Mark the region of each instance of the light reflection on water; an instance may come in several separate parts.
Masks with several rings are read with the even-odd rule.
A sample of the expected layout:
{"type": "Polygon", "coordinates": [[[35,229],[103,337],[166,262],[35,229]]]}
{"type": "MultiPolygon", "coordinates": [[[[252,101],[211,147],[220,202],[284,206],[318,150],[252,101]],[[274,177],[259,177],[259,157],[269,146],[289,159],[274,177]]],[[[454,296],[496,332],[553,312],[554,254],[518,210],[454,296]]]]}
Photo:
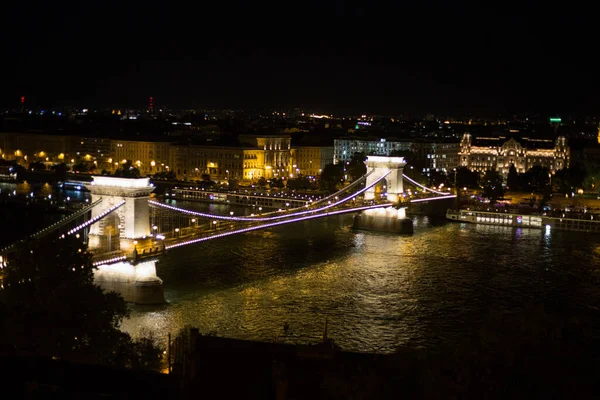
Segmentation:
{"type": "MultiPolygon", "coordinates": [[[[132,306],[132,316],[122,327],[136,336],[144,329],[162,338],[186,325],[196,326],[203,332],[228,337],[274,341],[280,339],[286,321],[290,327],[290,342],[316,341],[321,336],[326,317],[329,321],[329,335],[346,350],[389,352],[403,344],[434,346],[441,342],[457,339],[474,329],[491,309],[520,310],[528,303],[543,303],[547,310],[567,316],[592,312],[598,300],[597,278],[600,270],[600,252],[596,244],[599,237],[576,233],[453,223],[416,217],[418,228],[413,236],[400,236],[351,230],[351,216],[337,216],[236,236],[170,251],[157,265],[158,273],[163,280],[168,305],[157,307],[132,306]]],[[[213,211],[225,214],[229,209],[224,206],[213,207],[213,211]]]]}
{"type": "Polygon", "coordinates": [[[48,183],[39,183],[41,182],[31,183],[26,181],[17,183],[0,182],[0,194],[14,193],[18,196],[29,196],[32,192],[37,196],[41,196],[46,197],[51,194],[54,196],[57,195],[67,197],[67,196],[74,200],[81,201],[91,197],[89,192],[85,192],[72,190],[66,190],[64,191],[60,190],[55,186],[48,183]]]}

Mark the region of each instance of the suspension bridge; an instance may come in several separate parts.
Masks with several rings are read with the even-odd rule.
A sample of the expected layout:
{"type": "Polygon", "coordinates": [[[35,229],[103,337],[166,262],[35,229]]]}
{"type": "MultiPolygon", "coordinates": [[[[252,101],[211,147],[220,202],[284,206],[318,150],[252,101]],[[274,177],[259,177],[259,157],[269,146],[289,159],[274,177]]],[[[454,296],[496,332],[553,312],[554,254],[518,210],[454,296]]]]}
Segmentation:
{"type": "MultiPolygon", "coordinates": [[[[155,261],[166,251],[177,248],[269,228],[342,214],[355,213],[367,214],[377,209],[387,209],[386,218],[405,219],[405,209],[412,202],[450,199],[457,196],[442,191],[427,188],[403,174],[404,160],[400,157],[376,157],[370,156],[367,161],[367,174],[328,196],[300,207],[248,215],[222,215],[200,212],[151,199],[150,194],[154,189],[148,178],[134,179],[99,176],[88,187],[93,196],[89,205],[58,222],[30,236],[29,240],[37,240],[53,235],[61,239],[71,234],[83,238],[93,256],[93,262],[97,269],[95,276],[96,282],[107,289],[118,291],[129,301],[140,303],[153,303],[165,301],[162,292],[162,282],[156,275],[155,261]],[[414,193],[406,194],[403,186],[404,180],[418,188],[414,193]]],[[[5,261],[19,244],[17,243],[0,251],[5,261]]]]}

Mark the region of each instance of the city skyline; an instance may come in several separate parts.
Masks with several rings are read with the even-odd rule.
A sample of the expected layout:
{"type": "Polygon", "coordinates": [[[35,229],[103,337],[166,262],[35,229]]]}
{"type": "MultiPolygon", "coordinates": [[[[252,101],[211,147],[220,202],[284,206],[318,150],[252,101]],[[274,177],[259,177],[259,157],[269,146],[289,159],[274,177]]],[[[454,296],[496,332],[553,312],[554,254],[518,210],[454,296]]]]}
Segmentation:
{"type": "Polygon", "coordinates": [[[597,398],[600,357],[600,244],[600,80],[595,61],[597,22],[591,8],[574,3],[488,2],[417,0],[359,2],[342,0],[180,2],[149,0],[33,2],[3,3],[0,75],[0,293],[0,360],[11,366],[3,376],[5,393],[72,393],[81,396],[157,399],[220,398],[266,399],[371,398],[597,398]]]}
{"type": "MultiPolygon", "coordinates": [[[[585,12],[568,6],[548,19],[533,5],[472,6],[462,1],[447,5],[406,2],[402,5],[348,5],[342,2],[304,3],[299,7],[286,6],[276,10],[246,2],[225,5],[210,5],[200,10],[179,8],[165,4],[130,2],[125,6],[83,4],[40,5],[27,10],[25,19],[13,18],[5,28],[11,34],[4,53],[13,56],[3,67],[0,107],[11,107],[21,95],[39,107],[72,105],[141,107],[154,95],[158,103],[175,108],[222,108],[301,107],[324,108],[334,112],[392,114],[415,113],[485,113],[527,111],[548,112],[592,112],[600,105],[594,96],[599,83],[591,61],[591,24],[585,12]]],[[[15,4],[14,16],[23,7],[15,4]]]]}
{"type": "Polygon", "coordinates": [[[36,97],[21,96],[12,99],[9,106],[0,108],[0,113],[8,115],[21,115],[55,117],[106,115],[113,114],[120,117],[125,116],[143,117],[167,120],[173,118],[179,122],[186,119],[204,117],[205,121],[231,118],[250,117],[282,119],[294,119],[298,118],[327,121],[353,121],[368,120],[419,121],[454,123],[500,122],[505,123],[521,121],[525,122],[546,124],[558,121],[562,124],[583,121],[590,123],[600,119],[600,112],[538,112],[534,111],[506,112],[477,112],[473,111],[455,112],[436,112],[425,110],[419,112],[393,113],[374,113],[350,111],[335,111],[331,109],[312,107],[267,107],[229,108],[207,107],[174,107],[158,102],[155,96],[146,97],[146,103],[132,105],[114,104],[107,104],[97,107],[90,107],[90,102],[82,101],[78,103],[47,107],[37,104],[36,97]]]}

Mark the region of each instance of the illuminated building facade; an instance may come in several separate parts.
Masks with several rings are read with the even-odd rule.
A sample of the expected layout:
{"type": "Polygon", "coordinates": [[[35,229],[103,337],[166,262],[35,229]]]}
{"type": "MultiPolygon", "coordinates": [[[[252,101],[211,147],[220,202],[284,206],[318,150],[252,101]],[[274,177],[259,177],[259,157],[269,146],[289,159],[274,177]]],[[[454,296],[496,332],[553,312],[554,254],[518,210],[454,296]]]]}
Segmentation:
{"type": "Polygon", "coordinates": [[[101,170],[104,169],[108,171],[111,171],[115,169],[112,157],[112,140],[105,138],[80,137],[82,138],[72,138],[73,148],[72,150],[74,154],[72,158],[76,162],[83,161],[87,163],[93,163],[95,167],[101,170]]]}
{"type": "Polygon", "coordinates": [[[131,161],[135,167],[139,169],[142,176],[154,174],[160,172],[165,172],[169,170],[170,154],[170,145],[168,142],[150,141],[112,140],[111,140],[111,158],[115,169],[122,163],[126,161],[131,161]]]}
{"type": "Polygon", "coordinates": [[[540,139],[523,138],[524,146],[513,138],[507,138],[502,136],[490,138],[486,137],[478,138],[476,143],[471,134],[465,133],[461,141],[459,155],[460,165],[481,173],[493,168],[507,176],[510,165],[514,165],[518,173],[523,173],[534,166],[539,165],[547,168],[553,173],[569,166],[570,158],[570,151],[565,137],[559,136],[555,141],[540,139]]]}
{"type": "Polygon", "coordinates": [[[244,168],[244,149],[233,147],[171,145],[171,169],[176,175],[178,179],[197,180],[201,180],[203,175],[208,174],[211,180],[216,181],[239,180],[243,178],[244,168]]]}
{"type": "MultiPolygon", "coordinates": [[[[63,162],[70,166],[84,161],[90,170],[114,172],[124,162],[129,161],[140,170],[142,177],[172,171],[178,179],[201,180],[203,175],[208,174],[211,180],[223,182],[230,179],[252,181],[260,178],[287,177],[295,173],[292,162],[291,138],[289,135],[267,136],[242,135],[242,147],[203,146],[174,144],[166,140],[145,141],[58,135],[10,133],[0,133],[0,157],[9,160],[15,160],[26,167],[33,161],[43,161],[47,167],[63,162]]],[[[309,158],[313,157],[314,166],[311,172],[324,168],[323,159],[331,157],[322,153],[304,152],[300,155],[308,161],[307,173],[310,168],[309,158]]]]}
{"type": "Polygon", "coordinates": [[[443,171],[447,173],[454,170],[455,168],[459,167],[459,158],[458,154],[460,150],[460,143],[454,142],[450,142],[446,143],[431,143],[431,152],[427,156],[429,163],[430,169],[433,170],[443,171]]]}
{"type": "Polygon", "coordinates": [[[335,164],[342,162],[350,161],[354,153],[359,152],[364,153],[365,155],[388,156],[390,155],[392,151],[414,151],[415,143],[410,141],[402,141],[388,140],[384,138],[376,139],[351,139],[338,139],[334,140],[334,157],[333,159],[335,164]]]}
{"type": "Polygon", "coordinates": [[[72,151],[73,147],[72,143],[74,138],[64,135],[58,135],[23,133],[15,133],[5,132],[0,134],[0,156],[4,159],[9,160],[13,160],[24,166],[28,166],[30,162],[39,161],[49,166],[58,163],[65,161],[74,156],[72,151]]]}
{"type": "Polygon", "coordinates": [[[243,179],[251,181],[265,176],[264,150],[258,149],[244,149],[243,154],[243,179]]]}
{"type": "Polygon", "coordinates": [[[334,151],[333,147],[327,146],[297,146],[292,149],[293,159],[293,175],[319,176],[326,165],[332,163],[334,151]]]}
{"type": "Polygon", "coordinates": [[[417,165],[422,167],[422,172],[427,173],[431,170],[451,171],[459,165],[458,154],[460,147],[459,143],[454,142],[440,142],[438,143],[426,140],[405,141],[381,138],[376,140],[338,139],[334,140],[334,163],[345,163],[349,162],[355,152],[361,152],[367,155],[382,156],[390,156],[393,152],[397,151],[409,153],[406,161],[410,166],[417,165]]]}
{"type": "Polygon", "coordinates": [[[288,135],[240,135],[239,139],[242,144],[248,147],[253,148],[262,149],[264,156],[264,178],[269,179],[275,177],[288,177],[293,171],[291,159],[291,137],[288,135]]]}

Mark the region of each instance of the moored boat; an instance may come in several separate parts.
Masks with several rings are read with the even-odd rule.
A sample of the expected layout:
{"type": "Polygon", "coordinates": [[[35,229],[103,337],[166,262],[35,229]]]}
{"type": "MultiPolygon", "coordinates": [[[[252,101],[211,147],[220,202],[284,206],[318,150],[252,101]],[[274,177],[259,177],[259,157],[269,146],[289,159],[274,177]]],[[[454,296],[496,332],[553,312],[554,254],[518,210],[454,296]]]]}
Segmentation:
{"type": "Polygon", "coordinates": [[[538,229],[544,228],[548,230],[554,229],[568,231],[574,231],[594,233],[600,233],[600,218],[594,218],[594,215],[590,214],[577,218],[571,218],[568,216],[552,216],[536,214],[528,214],[515,212],[515,210],[497,211],[485,211],[465,209],[459,210],[448,210],[445,217],[450,220],[459,222],[514,227],[524,227],[538,229]]]}
{"type": "Polygon", "coordinates": [[[505,226],[522,227],[541,228],[543,224],[543,217],[540,215],[533,215],[510,212],[468,210],[460,209],[462,210],[448,210],[445,217],[450,220],[468,223],[475,223],[493,225],[505,226]]]}

